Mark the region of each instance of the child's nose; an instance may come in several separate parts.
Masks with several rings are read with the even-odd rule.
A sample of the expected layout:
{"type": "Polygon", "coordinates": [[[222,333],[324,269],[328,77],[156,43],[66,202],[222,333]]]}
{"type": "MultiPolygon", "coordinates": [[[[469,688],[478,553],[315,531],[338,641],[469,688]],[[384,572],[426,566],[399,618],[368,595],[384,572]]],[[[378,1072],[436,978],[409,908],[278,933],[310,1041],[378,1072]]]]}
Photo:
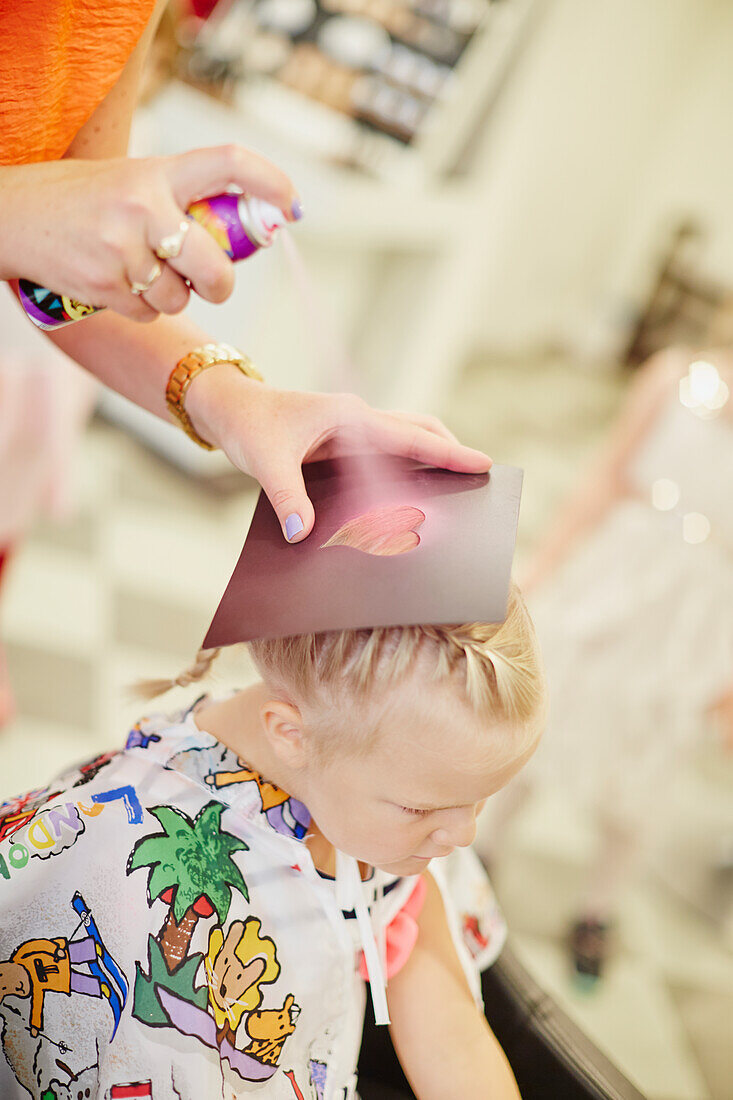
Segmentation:
{"type": "Polygon", "coordinates": [[[458,847],[467,847],[473,843],[476,833],[476,813],[474,809],[464,811],[450,811],[452,816],[450,820],[446,820],[442,828],[435,830],[431,836],[431,840],[439,846],[458,847]]]}

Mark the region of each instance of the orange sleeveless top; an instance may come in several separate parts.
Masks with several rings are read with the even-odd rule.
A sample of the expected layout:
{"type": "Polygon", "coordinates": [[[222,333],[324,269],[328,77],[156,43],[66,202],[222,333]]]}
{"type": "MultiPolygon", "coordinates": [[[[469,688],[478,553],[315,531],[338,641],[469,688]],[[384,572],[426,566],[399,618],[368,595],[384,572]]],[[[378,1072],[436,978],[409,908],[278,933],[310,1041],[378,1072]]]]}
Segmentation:
{"type": "Polygon", "coordinates": [[[0,5],[0,164],[7,165],[60,159],[75,136],[113,86],[143,32],[155,5],[155,0],[1,0],[0,5]]]}

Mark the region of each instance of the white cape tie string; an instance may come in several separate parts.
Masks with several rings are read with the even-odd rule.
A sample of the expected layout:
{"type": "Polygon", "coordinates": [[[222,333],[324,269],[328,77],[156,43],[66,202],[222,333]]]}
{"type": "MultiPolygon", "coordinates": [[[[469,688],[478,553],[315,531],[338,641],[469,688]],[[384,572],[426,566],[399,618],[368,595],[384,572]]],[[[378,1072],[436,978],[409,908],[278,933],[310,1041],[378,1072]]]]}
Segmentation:
{"type": "Polygon", "coordinates": [[[337,903],[344,910],[354,909],[364,952],[369,980],[376,1024],[381,1025],[390,1023],[386,994],[386,985],[383,968],[358,866],[356,859],[336,849],[336,891],[337,903]]]}

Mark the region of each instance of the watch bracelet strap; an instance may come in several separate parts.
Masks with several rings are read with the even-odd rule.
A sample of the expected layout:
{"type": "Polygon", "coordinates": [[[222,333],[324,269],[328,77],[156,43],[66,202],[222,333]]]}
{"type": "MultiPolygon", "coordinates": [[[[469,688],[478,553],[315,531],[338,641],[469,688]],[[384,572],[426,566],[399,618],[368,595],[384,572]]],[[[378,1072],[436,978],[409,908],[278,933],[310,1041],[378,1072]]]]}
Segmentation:
{"type": "Polygon", "coordinates": [[[188,436],[203,449],[211,451],[217,448],[200,436],[194,427],[185,407],[185,396],[192,381],[204,370],[217,364],[230,364],[238,368],[245,376],[263,382],[262,376],[253,365],[248,356],[232,346],[224,343],[211,343],[192,349],[175,366],[168,379],[165,396],[168,409],[171,416],[188,436]]]}

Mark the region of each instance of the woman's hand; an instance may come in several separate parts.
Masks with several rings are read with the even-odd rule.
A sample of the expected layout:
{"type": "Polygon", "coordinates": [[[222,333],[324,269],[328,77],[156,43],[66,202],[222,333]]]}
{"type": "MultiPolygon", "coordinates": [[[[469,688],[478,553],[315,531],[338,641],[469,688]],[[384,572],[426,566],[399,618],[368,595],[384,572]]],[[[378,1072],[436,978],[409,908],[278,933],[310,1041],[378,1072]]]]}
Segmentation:
{"type": "Polygon", "coordinates": [[[275,389],[243,376],[233,367],[223,363],[201,373],[190,386],[185,406],[199,435],[220,447],[235,465],[258,480],[276,511],[284,536],[291,542],[301,541],[311,532],[316,516],[306,491],[302,471],[302,463],[352,453],[379,452],[407,457],[428,465],[468,473],[487,472],[492,460],[482,452],[464,446],[434,417],[378,411],[354,395],[293,392],[275,389]]]}
{"type": "Polygon", "coordinates": [[[155,252],[163,238],[177,233],[187,207],[197,199],[219,193],[234,185],[279,207],[290,221],[299,215],[294,185],[284,173],[257,154],[234,144],[188,152],[177,156],[140,159],[72,160],[0,168],[0,279],[27,278],[61,294],[91,305],[105,306],[137,321],[153,320],[159,313],[178,313],[190,298],[187,280],[198,294],[213,302],[221,302],[231,294],[234,278],[232,261],[196,221],[191,222],[178,257],[162,263],[162,273],[143,296],[132,295],[130,283],[148,281],[158,262],[155,252]]]}

